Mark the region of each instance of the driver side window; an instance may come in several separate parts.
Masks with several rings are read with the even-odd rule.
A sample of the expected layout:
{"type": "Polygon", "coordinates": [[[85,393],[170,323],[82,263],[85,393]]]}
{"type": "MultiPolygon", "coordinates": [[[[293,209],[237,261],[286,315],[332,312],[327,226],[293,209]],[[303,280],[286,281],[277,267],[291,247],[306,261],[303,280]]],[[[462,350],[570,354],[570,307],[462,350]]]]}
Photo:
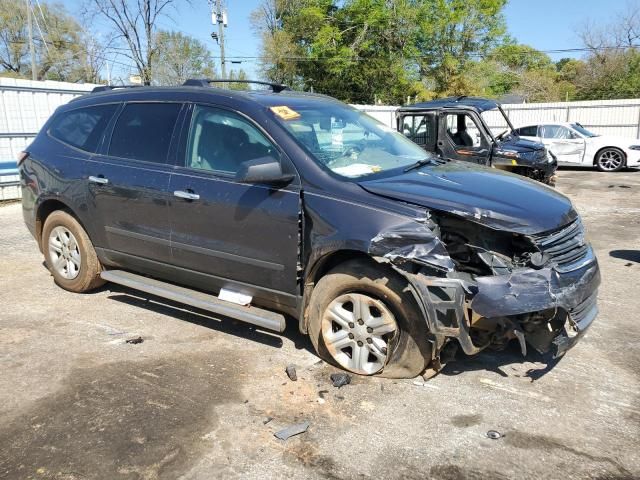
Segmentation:
{"type": "Polygon", "coordinates": [[[473,118],[467,114],[447,114],[445,119],[446,123],[447,135],[457,148],[461,147],[474,148],[480,148],[482,145],[482,137],[480,129],[473,118]]]}
{"type": "Polygon", "coordinates": [[[186,167],[201,170],[217,172],[231,175],[236,173],[243,162],[267,156],[278,157],[277,150],[267,138],[253,125],[243,117],[230,111],[207,106],[196,105],[193,112],[187,147],[186,167]]]}

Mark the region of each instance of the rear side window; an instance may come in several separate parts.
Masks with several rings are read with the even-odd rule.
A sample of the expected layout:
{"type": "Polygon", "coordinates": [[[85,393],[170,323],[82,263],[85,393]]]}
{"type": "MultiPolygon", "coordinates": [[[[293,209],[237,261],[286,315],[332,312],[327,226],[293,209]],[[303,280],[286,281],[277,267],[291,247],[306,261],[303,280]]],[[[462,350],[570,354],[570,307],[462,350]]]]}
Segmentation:
{"type": "Polygon", "coordinates": [[[537,135],[537,126],[530,126],[528,127],[524,127],[516,129],[515,131],[517,135],[521,136],[536,137],[537,135]]]}
{"type": "Polygon", "coordinates": [[[429,146],[435,143],[434,132],[435,134],[434,122],[435,118],[430,115],[418,115],[414,116],[406,116],[402,118],[402,132],[404,135],[415,143],[422,146],[429,146]]]}
{"type": "Polygon", "coordinates": [[[118,106],[114,104],[100,105],[77,109],[61,113],[53,120],[49,130],[50,135],[59,140],[74,147],[90,152],[95,153],[98,147],[99,141],[105,128],[118,106]]]}
{"type": "Polygon", "coordinates": [[[157,163],[166,163],[172,136],[181,105],[177,103],[133,103],[125,106],[115,125],[109,148],[109,155],[119,157],[157,163]]]}

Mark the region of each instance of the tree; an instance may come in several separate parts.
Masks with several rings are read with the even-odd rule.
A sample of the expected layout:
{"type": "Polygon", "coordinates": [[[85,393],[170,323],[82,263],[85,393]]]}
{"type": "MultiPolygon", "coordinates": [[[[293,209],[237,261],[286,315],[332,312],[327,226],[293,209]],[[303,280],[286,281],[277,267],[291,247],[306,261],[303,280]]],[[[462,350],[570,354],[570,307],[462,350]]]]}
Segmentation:
{"type": "Polygon", "coordinates": [[[156,36],[155,45],[157,56],[153,65],[153,83],[160,85],[179,85],[189,78],[215,78],[214,62],[210,52],[204,43],[190,36],[177,32],[159,31],[156,36]]]}
{"type": "Polygon", "coordinates": [[[410,17],[418,12],[413,1],[357,0],[338,1],[326,0],[263,0],[253,15],[254,27],[263,38],[261,70],[264,76],[273,81],[284,82],[307,89],[330,94],[343,100],[358,103],[372,103],[376,97],[388,102],[402,102],[406,96],[416,93],[417,71],[412,47],[415,29],[415,19],[410,17]]]}
{"type": "Polygon", "coordinates": [[[249,79],[246,73],[242,68],[238,70],[231,70],[227,77],[232,81],[227,84],[229,89],[238,90],[247,90],[251,89],[251,85],[243,82],[249,79]]]}
{"type": "Polygon", "coordinates": [[[158,22],[168,14],[168,10],[181,0],[86,0],[87,4],[86,8],[87,13],[98,16],[105,20],[113,27],[118,39],[122,40],[128,48],[128,57],[133,61],[144,84],[150,84],[152,79],[153,65],[157,55],[156,34],[158,22]]]}
{"type": "MultiPolygon", "coordinates": [[[[77,21],[69,15],[62,6],[43,3],[38,8],[32,7],[36,69],[36,77],[41,80],[46,79],[69,81],[85,80],[89,36],[85,35],[77,21]]],[[[27,26],[27,6],[25,2],[17,2],[9,0],[0,0],[0,66],[4,72],[19,77],[30,78],[32,73],[27,26]]]]}
{"type": "Polygon", "coordinates": [[[585,63],[575,75],[576,96],[581,99],[633,98],[640,95],[640,49],[638,45],[640,41],[640,1],[627,4],[626,10],[618,13],[612,22],[605,24],[593,22],[587,22],[579,33],[584,44],[589,50],[585,63]]]}
{"type": "Polygon", "coordinates": [[[419,10],[417,47],[420,57],[419,66],[421,76],[433,79],[436,93],[440,95],[455,94],[467,94],[470,87],[468,79],[464,74],[472,61],[485,56],[505,39],[506,26],[502,11],[508,0],[426,0],[415,5],[421,5],[419,10]]]}

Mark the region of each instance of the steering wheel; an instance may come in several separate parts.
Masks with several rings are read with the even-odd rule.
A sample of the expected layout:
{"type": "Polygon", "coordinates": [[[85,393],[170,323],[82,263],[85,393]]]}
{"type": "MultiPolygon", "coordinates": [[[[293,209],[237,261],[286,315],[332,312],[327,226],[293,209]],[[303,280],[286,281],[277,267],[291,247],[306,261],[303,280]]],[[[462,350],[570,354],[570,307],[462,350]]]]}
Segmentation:
{"type": "Polygon", "coordinates": [[[355,155],[353,154],[359,155],[364,149],[362,146],[358,145],[350,145],[345,147],[342,151],[341,156],[345,157],[355,155]]]}
{"type": "Polygon", "coordinates": [[[498,140],[502,140],[505,136],[506,135],[510,134],[512,132],[508,129],[503,131],[495,137],[498,140]]]}

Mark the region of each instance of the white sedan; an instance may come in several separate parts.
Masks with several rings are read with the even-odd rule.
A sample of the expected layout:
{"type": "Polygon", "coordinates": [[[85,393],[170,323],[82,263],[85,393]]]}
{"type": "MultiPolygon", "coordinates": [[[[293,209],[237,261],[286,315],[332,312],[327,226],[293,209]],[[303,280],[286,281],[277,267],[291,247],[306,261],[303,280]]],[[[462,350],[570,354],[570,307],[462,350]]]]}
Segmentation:
{"type": "Polygon", "coordinates": [[[524,138],[538,141],[544,143],[547,149],[551,151],[561,165],[586,166],[590,167],[595,166],[600,170],[610,172],[619,170],[624,167],[640,167],[640,139],[622,138],[610,136],[602,136],[592,133],[578,123],[551,123],[526,126],[515,129],[515,133],[524,138]]]}

